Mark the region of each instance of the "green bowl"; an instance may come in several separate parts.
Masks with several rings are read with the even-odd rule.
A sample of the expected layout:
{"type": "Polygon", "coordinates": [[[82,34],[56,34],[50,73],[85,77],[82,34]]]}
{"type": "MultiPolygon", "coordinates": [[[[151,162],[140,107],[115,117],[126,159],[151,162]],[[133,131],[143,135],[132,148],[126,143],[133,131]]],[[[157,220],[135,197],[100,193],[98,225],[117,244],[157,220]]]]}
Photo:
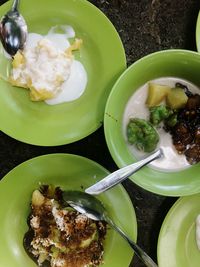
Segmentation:
{"type": "MultiPolygon", "coordinates": [[[[104,126],[106,141],[111,154],[118,167],[123,167],[136,161],[136,159],[128,149],[122,130],[122,123],[124,111],[127,103],[130,98],[138,88],[150,80],[162,77],[177,77],[182,78],[191,82],[200,88],[200,55],[195,52],[183,50],[167,50],[165,51],[157,52],[144,57],[136,62],[125,71],[117,81],[114,86],[108,99],[105,111],[104,120],[104,126]]],[[[146,166],[129,178],[138,185],[147,190],[161,195],[172,196],[181,196],[193,194],[200,192],[200,165],[196,164],[184,170],[171,172],[164,172],[160,170],[156,170],[146,166]]]]}
{"type": "MultiPolygon", "coordinates": [[[[20,11],[24,17],[27,23],[29,31],[41,34],[46,34],[52,26],[61,25],[70,25],[74,28],[77,38],[81,38],[83,42],[80,52],[76,52],[76,58],[82,62],[87,72],[88,78],[87,86],[83,94],[76,100],[69,102],[52,106],[48,105],[43,102],[32,102],[29,98],[29,94],[28,90],[17,88],[0,79],[0,130],[12,137],[20,141],[36,145],[47,146],[53,146],[71,143],[81,139],[89,135],[101,126],[103,122],[103,118],[106,102],[112,87],[118,77],[126,68],[126,59],[124,49],[120,37],[112,24],[102,12],[88,1],[82,0],[28,0],[20,2],[20,11]]],[[[7,62],[1,52],[0,59],[0,75],[4,75],[6,70],[7,62]]],[[[0,17],[7,12],[11,5],[11,0],[0,7],[0,17]]]]}
{"type": "MultiPolygon", "coordinates": [[[[98,164],[86,158],[74,155],[66,154],[52,154],[34,158],[21,164],[9,172],[0,182],[0,201],[1,205],[0,214],[0,226],[1,230],[0,239],[0,267],[36,267],[36,265],[29,257],[26,253],[23,247],[23,239],[24,235],[28,229],[27,218],[30,212],[30,204],[32,191],[38,188],[42,184],[52,184],[56,186],[60,186],[62,190],[82,190],[87,187],[98,181],[107,175],[108,171],[98,164]]],[[[134,240],[136,240],[137,234],[137,225],[135,212],[130,199],[128,195],[121,185],[119,185],[98,197],[102,202],[113,220],[118,225],[134,240]]],[[[133,251],[127,242],[117,233],[113,230],[109,228],[105,238],[104,250],[105,250],[103,267],[128,267],[133,256],[133,251]]]]}
{"type": "Polygon", "coordinates": [[[196,194],[191,196],[187,196],[179,198],[169,211],[162,225],[159,236],[158,243],[157,251],[159,267],[199,267],[200,259],[200,253],[197,246],[196,237],[196,219],[200,212],[200,194],[196,194]]]}
{"type": "Polygon", "coordinates": [[[197,51],[200,52],[200,11],[197,18],[196,27],[196,43],[197,51]]]}

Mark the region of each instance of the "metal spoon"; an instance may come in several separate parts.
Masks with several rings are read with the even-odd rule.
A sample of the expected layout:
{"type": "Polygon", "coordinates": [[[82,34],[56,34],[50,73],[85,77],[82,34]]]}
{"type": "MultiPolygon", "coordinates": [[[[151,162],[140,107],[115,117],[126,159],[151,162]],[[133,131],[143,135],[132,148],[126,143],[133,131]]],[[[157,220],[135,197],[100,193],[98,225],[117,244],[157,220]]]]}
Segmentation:
{"type": "Polygon", "coordinates": [[[9,55],[14,56],[19,49],[23,49],[26,41],[27,36],[27,32],[28,32],[26,23],[23,17],[19,13],[17,8],[19,3],[19,0],[14,0],[11,10],[8,11],[2,18],[0,24],[0,39],[4,48],[9,55]]]}
{"type": "Polygon", "coordinates": [[[67,203],[76,210],[81,213],[94,220],[103,221],[105,221],[125,239],[129,244],[136,254],[143,262],[147,267],[158,267],[157,265],[143,250],[133,241],[114,223],[108,215],[106,210],[103,205],[98,199],[93,196],[83,192],[79,191],[64,191],[63,194],[63,198],[65,203],[67,203]]]}
{"type": "Polygon", "coordinates": [[[136,162],[122,168],[110,174],[103,179],[86,189],[85,192],[92,195],[96,195],[101,193],[107,190],[120,183],[130,176],[149,163],[155,160],[156,159],[163,157],[163,152],[161,148],[144,158],[139,161],[136,162]]]}

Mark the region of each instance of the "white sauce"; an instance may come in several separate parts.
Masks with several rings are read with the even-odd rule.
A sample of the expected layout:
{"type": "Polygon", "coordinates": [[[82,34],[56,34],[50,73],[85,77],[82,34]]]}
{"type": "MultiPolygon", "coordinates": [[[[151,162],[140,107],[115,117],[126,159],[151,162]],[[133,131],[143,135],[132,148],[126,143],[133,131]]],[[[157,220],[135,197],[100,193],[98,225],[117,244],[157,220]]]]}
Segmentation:
{"type": "Polygon", "coordinates": [[[55,92],[54,97],[50,99],[45,100],[46,104],[52,105],[75,100],[83,94],[87,84],[87,73],[82,63],[72,58],[66,58],[64,53],[70,45],[68,38],[75,38],[75,32],[71,26],[62,25],[53,27],[52,27],[46,36],[35,33],[29,33],[24,51],[28,59],[26,63],[26,69],[20,70],[20,67],[13,70],[13,76],[15,80],[19,77],[19,73],[21,70],[21,81],[25,81],[29,79],[26,77],[31,77],[33,87],[37,89],[38,91],[44,88],[50,92],[55,92]],[[38,44],[42,45],[38,54],[38,44]],[[63,33],[58,33],[58,30],[62,30],[63,33]],[[62,82],[58,82],[60,76],[62,82]]]}
{"type": "MultiPolygon", "coordinates": [[[[161,159],[155,160],[151,163],[149,165],[154,168],[166,171],[176,171],[181,170],[187,168],[191,166],[187,161],[184,155],[179,155],[173,145],[171,135],[163,130],[161,126],[157,131],[158,131],[160,139],[157,148],[162,148],[165,156],[161,159]]],[[[145,103],[147,98],[148,88],[148,82],[146,84],[140,87],[132,96],[129,100],[126,106],[123,119],[123,133],[127,142],[127,145],[134,156],[138,159],[147,154],[136,149],[134,145],[130,145],[127,140],[126,132],[126,128],[130,118],[134,118],[149,119],[149,111],[145,103]]],[[[162,85],[167,85],[171,87],[175,87],[175,83],[179,82],[187,86],[189,90],[195,93],[199,93],[199,88],[193,84],[185,80],[178,78],[168,77],[164,77],[166,78],[161,78],[150,81],[162,85]]]]}
{"type": "Polygon", "coordinates": [[[87,74],[83,66],[79,61],[75,60],[72,63],[71,67],[71,71],[69,77],[63,84],[61,87],[61,91],[55,98],[47,100],[45,100],[46,103],[50,105],[57,104],[74,100],[80,97],[83,93],[86,87],[87,81],[87,74]]]}
{"type": "Polygon", "coordinates": [[[196,219],[196,241],[198,249],[200,250],[200,214],[199,214],[196,219]]]}

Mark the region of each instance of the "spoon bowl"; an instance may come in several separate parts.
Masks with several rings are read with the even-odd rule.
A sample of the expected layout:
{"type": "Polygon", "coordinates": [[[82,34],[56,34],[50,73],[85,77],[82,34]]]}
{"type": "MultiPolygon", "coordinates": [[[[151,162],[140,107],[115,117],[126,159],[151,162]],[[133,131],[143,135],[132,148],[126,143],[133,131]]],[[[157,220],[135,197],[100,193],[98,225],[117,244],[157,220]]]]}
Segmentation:
{"type": "Polygon", "coordinates": [[[27,36],[27,32],[28,32],[26,23],[22,15],[18,12],[18,8],[19,0],[14,0],[11,10],[8,11],[2,18],[0,22],[0,39],[5,50],[9,55],[13,57],[17,52],[18,50],[22,50],[23,49],[26,42],[27,36]]]}
{"type": "Polygon", "coordinates": [[[138,245],[125,234],[123,230],[118,227],[112,220],[109,216],[105,208],[101,202],[101,201],[96,198],[92,195],[90,195],[84,192],[78,191],[64,191],[63,194],[63,198],[64,202],[68,204],[76,210],[81,213],[86,215],[89,218],[94,220],[105,221],[124,238],[129,244],[136,254],[143,262],[147,267],[158,267],[156,263],[141,249],[138,245]]]}

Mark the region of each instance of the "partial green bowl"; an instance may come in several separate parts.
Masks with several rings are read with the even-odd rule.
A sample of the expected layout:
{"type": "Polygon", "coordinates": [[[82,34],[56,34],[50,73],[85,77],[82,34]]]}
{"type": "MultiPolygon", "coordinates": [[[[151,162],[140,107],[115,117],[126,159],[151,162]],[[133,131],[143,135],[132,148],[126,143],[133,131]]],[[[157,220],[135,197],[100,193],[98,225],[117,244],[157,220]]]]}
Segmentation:
{"type": "MultiPolygon", "coordinates": [[[[118,167],[123,167],[136,161],[136,159],[128,149],[122,130],[122,124],[123,116],[127,103],[130,98],[138,88],[150,80],[162,77],[177,77],[185,79],[200,87],[200,55],[195,52],[183,50],[167,50],[163,51],[157,52],[144,57],[136,62],[125,71],[117,81],[114,86],[108,99],[105,111],[104,120],[104,126],[106,141],[111,154],[118,167]]],[[[172,196],[181,196],[194,194],[200,192],[200,165],[196,164],[184,170],[173,172],[166,172],[155,170],[149,167],[145,167],[130,177],[131,180],[138,185],[147,190],[161,195],[172,196]]]]}
{"type": "MultiPolygon", "coordinates": [[[[36,267],[36,265],[26,253],[23,247],[23,239],[24,235],[28,229],[27,220],[30,210],[30,204],[32,192],[43,184],[52,184],[56,186],[60,186],[62,190],[83,190],[87,187],[98,181],[107,175],[108,171],[98,164],[86,158],[69,154],[50,154],[44,156],[36,157],[21,164],[9,172],[0,182],[0,201],[1,205],[0,212],[0,227],[1,231],[0,238],[0,267],[36,267]]],[[[115,223],[121,227],[134,241],[137,237],[137,225],[135,212],[130,199],[127,193],[121,185],[119,185],[98,197],[102,202],[115,223]]],[[[109,228],[105,238],[104,246],[105,250],[103,267],[128,267],[133,257],[133,251],[125,240],[116,232],[109,228]]]]}
{"type": "Polygon", "coordinates": [[[196,47],[198,52],[200,52],[200,11],[197,18],[196,27],[196,47]]]}
{"type": "MultiPolygon", "coordinates": [[[[48,105],[43,102],[32,102],[29,98],[29,94],[28,90],[17,88],[0,79],[0,130],[12,137],[20,141],[36,145],[47,146],[53,146],[71,143],[81,139],[87,136],[96,130],[102,125],[105,106],[108,97],[112,87],[118,77],[126,68],[126,59],[124,49],[120,37],[112,24],[106,16],[96,7],[88,1],[82,0],[28,0],[20,2],[20,11],[24,17],[27,23],[29,31],[41,34],[46,34],[52,26],[61,25],[70,25],[74,28],[77,38],[80,38],[84,41],[79,53],[76,53],[76,58],[82,62],[88,74],[88,81],[87,86],[82,96],[75,100],[70,102],[52,106],[48,105]]],[[[4,74],[7,65],[2,54],[0,56],[0,75],[4,74]]],[[[11,0],[0,7],[0,17],[7,12],[11,5],[11,0]]]]}
{"type": "Polygon", "coordinates": [[[159,267],[200,267],[200,252],[198,249],[196,239],[196,219],[200,212],[200,194],[196,194],[191,196],[187,196],[179,198],[169,211],[162,225],[159,236],[157,252],[158,256],[158,261],[159,267]]]}

